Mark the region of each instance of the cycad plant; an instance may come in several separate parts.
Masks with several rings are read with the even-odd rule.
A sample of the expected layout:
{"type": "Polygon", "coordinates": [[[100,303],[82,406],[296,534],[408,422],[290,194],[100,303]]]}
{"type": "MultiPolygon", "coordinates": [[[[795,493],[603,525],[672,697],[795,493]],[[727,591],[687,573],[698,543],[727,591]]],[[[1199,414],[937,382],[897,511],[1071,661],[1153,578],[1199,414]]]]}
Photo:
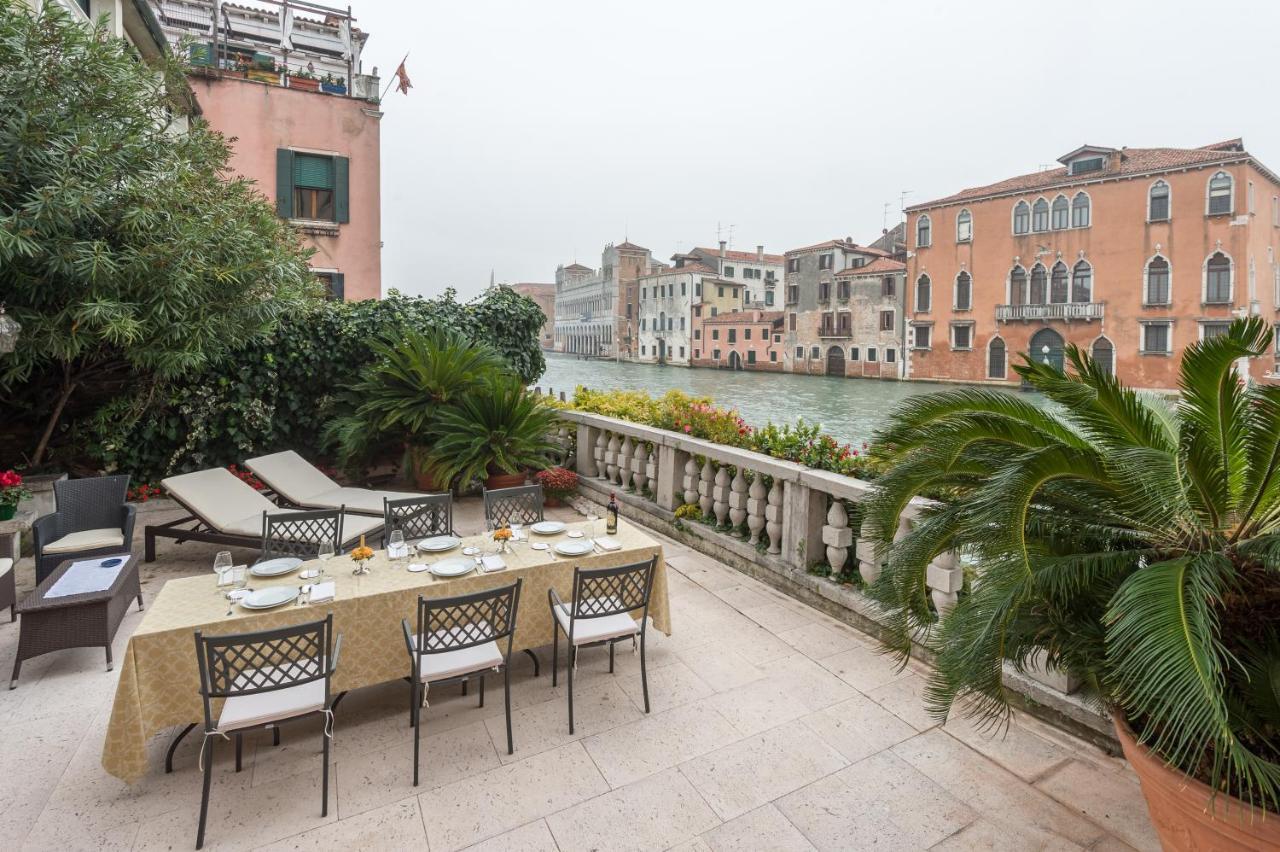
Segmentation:
{"type": "Polygon", "coordinates": [[[943,719],[956,703],[997,723],[1007,712],[1001,664],[1024,665],[1029,655],[1042,650],[1050,666],[1070,670],[1168,762],[1223,792],[1271,810],[1280,804],[1280,406],[1280,386],[1244,386],[1235,370],[1237,359],[1270,355],[1273,334],[1260,318],[1235,321],[1225,334],[1188,346],[1181,364],[1179,401],[1172,403],[1128,389],[1076,347],[1066,348],[1071,374],[1029,360],[1014,369],[1050,402],[1046,407],[996,390],[960,389],[919,397],[905,403],[878,438],[875,452],[892,466],[865,507],[864,533],[876,539],[885,568],[869,591],[892,615],[893,648],[905,657],[915,639],[937,652],[926,698],[932,712],[943,719]],[[944,550],[970,555],[977,570],[957,604],[939,621],[926,586],[926,566],[944,550]],[[953,496],[926,511],[910,533],[893,543],[898,520],[911,497],[926,488],[953,496]]]}
{"type": "Polygon", "coordinates": [[[420,461],[421,451],[430,439],[431,429],[448,405],[481,388],[487,378],[507,368],[500,355],[486,344],[474,342],[455,330],[441,328],[425,331],[411,330],[399,339],[374,342],[374,361],[344,392],[350,412],[328,423],[325,436],[336,445],[338,462],[346,466],[362,461],[387,446],[404,447],[413,459],[420,461]]]}
{"type": "Polygon", "coordinates": [[[434,439],[427,463],[443,480],[465,484],[499,473],[514,474],[527,470],[545,468],[558,447],[550,438],[559,421],[555,410],[527,391],[517,376],[493,375],[474,391],[458,398],[441,413],[433,429],[434,439]]]}

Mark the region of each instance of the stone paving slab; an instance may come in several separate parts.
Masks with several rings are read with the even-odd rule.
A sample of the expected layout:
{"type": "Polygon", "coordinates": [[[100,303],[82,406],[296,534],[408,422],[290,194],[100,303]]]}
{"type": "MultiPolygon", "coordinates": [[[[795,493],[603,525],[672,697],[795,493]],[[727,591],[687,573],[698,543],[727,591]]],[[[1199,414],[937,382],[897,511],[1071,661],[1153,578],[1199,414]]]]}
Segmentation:
{"type": "MultiPolygon", "coordinates": [[[[1007,735],[994,737],[961,717],[939,726],[918,703],[924,670],[897,667],[868,637],[704,555],[671,543],[668,558],[675,634],[649,637],[650,715],[644,715],[637,659],[620,646],[614,675],[602,649],[583,650],[576,678],[576,735],[568,735],[565,681],[551,687],[547,652],[539,679],[525,660],[512,666],[516,754],[506,755],[502,686],[491,683],[484,708],[457,690],[434,695],[424,718],[422,784],[411,786],[412,746],[403,683],[387,684],[350,694],[337,713],[328,818],[319,817],[320,745],[317,724],[287,726],[279,749],[263,734],[247,738],[243,772],[235,773],[229,747],[218,750],[207,838],[207,849],[426,848],[432,850],[737,849],[1158,849],[1135,778],[1123,762],[1027,716],[1017,715],[1007,735]]],[[[0,692],[0,836],[14,849],[180,849],[193,847],[200,786],[195,736],[179,747],[172,776],[162,772],[165,737],[148,744],[153,772],[132,788],[107,775],[99,763],[117,673],[103,671],[99,650],[56,653],[26,663],[18,690],[0,692]]],[[[149,602],[168,579],[209,572],[216,546],[161,541],[157,562],[142,566],[143,595],[149,602]]],[[[462,500],[455,521],[463,533],[483,528],[479,500],[462,500]]],[[[13,663],[18,627],[0,621],[0,670],[13,663]]],[[[142,615],[133,611],[122,625],[114,649],[120,655],[142,615]]],[[[139,517],[137,549],[144,525],[176,516],[162,509],[139,517]]],[[[30,559],[18,565],[19,587],[35,585],[30,559]]],[[[568,521],[573,509],[550,512],[568,521]]]]}

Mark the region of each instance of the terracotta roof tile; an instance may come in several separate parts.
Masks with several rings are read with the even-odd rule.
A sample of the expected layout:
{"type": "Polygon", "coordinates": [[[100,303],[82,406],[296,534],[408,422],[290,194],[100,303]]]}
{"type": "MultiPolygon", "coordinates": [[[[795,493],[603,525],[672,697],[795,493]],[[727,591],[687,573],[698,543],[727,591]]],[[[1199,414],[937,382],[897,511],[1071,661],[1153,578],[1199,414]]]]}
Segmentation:
{"type": "Polygon", "coordinates": [[[797,253],[832,248],[840,248],[872,255],[888,257],[889,253],[880,249],[861,245],[841,239],[833,239],[814,245],[788,250],[787,254],[797,253]]]}
{"type": "MultiPolygon", "coordinates": [[[[726,250],[725,259],[740,262],[759,262],[755,251],[744,251],[726,250]]],[[[763,262],[767,264],[781,265],[785,260],[783,255],[765,253],[763,262]]],[[[712,257],[719,257],[719,248],[697,247],[687,253],[699,252],[712,257]]]]}
{"type": "Polygon", "coordinates": [[[578,263],[575,263],[568,266],[564,267],[565,271],[577,271],[594,272],[591,268],[578,263]]]}
{"type": "Polygon", "coordinates": [[[849,268],[836,273],[836,277],[855,277],[863,275],[887,274],[906,271],[906,264],[886,257],[879,257],[870,263],[860,267],[849,268]]]}
{"type": "Polygon", "coordinates": [[[635,244],[628,241],[625,241],[614,246],[614,248],[619,249],[641,251],[649,251],[649,250],[641,246],[635,244]]]}
{"type": "Polygon", "coordinates": [[[650,278],[675,274],[694,273],[706,275],[717,275],[715,270],[703,264],[695,262],[691,263],[687,263],[682,267],[667,267],[639,277],[646,278],[650,278]]]}

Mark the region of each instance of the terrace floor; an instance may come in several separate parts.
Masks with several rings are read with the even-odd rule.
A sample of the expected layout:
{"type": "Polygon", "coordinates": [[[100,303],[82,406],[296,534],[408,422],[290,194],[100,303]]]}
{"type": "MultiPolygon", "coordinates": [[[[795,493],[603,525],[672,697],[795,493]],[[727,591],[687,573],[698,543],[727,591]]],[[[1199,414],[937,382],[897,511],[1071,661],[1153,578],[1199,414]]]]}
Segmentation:
{"type": "MultiPolygon", "coordinates": [[[[603,649],[585,651],[578,670],[576,737],[568,734],[564,691],[550,686],[548,653],[536,680],[527,660],[512,663],[515,755],[506,755],[500,684],[492,686],[484,709],[455,690],[433,692],[424,723],[422,785],[411,786],[412,745],[402,682],[351,693],[337,713],[329,817],[320,818],[319,723],[286,725],[280,748],[263,735],[246,739],[244,771],[235,774],[229,745],[218,748],[206,844],[209,849],[425,848],[443,850],[732,849],[1159,849],[1136,779],[1122,761],[1022,715],[1003,737],[988,738],[961,718],[939,727],[922,711],[920,672],[896,669],[865,636],[774,590],[666,539],[674,636],[649,635],[651,715],[643,714],[637,659],[624,651],[612,676],[603,649]]],[[[193,849],[200,786],[195,735],[183,741],[171,776],[161,770],[167,736],[151,741],[153,772],[132,788],[105,773],[99,762],[118,671],[105,673],[100,648],[56,653],[25,663],[19,689],[0,693],[0,834],[7,849],[193,849]]],[[[143,593],[151,599],[166,579],[209,571],[215,545],[161,543],[158,562],[143,566],[143,593]]],[[[0,672],[12,666],[18,627],[0,620],[0,672]]],[[[461,501],[456,524],[464,534],[482,528],[478,501],[461,501]]],[[[134,609],[114,643],[118,660],[142,615],[134,609]]],[[[176,515],[150,508],[139,516],[137,553],[144,525],[176,515]]],[[[19,585],[32,586],[31,559],[19,563],[19,585]]]]}

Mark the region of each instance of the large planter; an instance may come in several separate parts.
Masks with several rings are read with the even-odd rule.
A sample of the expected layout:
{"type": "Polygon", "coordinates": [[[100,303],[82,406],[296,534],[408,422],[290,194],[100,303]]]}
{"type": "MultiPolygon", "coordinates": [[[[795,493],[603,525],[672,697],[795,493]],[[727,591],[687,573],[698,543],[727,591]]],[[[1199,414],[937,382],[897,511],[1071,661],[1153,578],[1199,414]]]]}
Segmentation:
{"type": "Polygon", "coordinates": [[[12,503],[10,504],[0,504],[0,521],[12,520],[16,514],[17,508],[17,503],[12,503]]]}
{"type": "Polygon", "coordinates": [[[314,92],[319,90],[320,86],[320,82],[316,79],[291,76],[288,79],[288,88],[314,92]]]}
{"type": "Polygon", "coordinates": [[[513,474],[501,473],[492,473],[485,479],[485,488],[490,490],[500,488],[506,488],[524,485],[527,478],[527,474],[523,472],[513,474]]]}
{"type": "Polygon", "coordinates": [[[279,85],[280,81],[280,76],[278,72],[258,69],[249,69],[247,72],[248,79],[271,84],[279,85]]]}
{"type": "Polygon", "coordinates": [[[323,91],[330,94],[341,95],[345,95],[347,92],[347,87],[343,84],[326,83],[322,82],[320,86],[323,91]]]}
{"type": "Polygon", "coordinates": [[[1280,849],[1280,815],[1263,811],[1224,794],[1215,795],[1211,788],[1173,768],[1144,745],[1140,744],[1124,718],[1116,714],[1113,723],[1125,756],[1138,775],[1148,807],[1150,818],[1164,849],[1179,852],[1210,850],[1217,852],[1250,852],[1262,849],[1280,849]]]}

